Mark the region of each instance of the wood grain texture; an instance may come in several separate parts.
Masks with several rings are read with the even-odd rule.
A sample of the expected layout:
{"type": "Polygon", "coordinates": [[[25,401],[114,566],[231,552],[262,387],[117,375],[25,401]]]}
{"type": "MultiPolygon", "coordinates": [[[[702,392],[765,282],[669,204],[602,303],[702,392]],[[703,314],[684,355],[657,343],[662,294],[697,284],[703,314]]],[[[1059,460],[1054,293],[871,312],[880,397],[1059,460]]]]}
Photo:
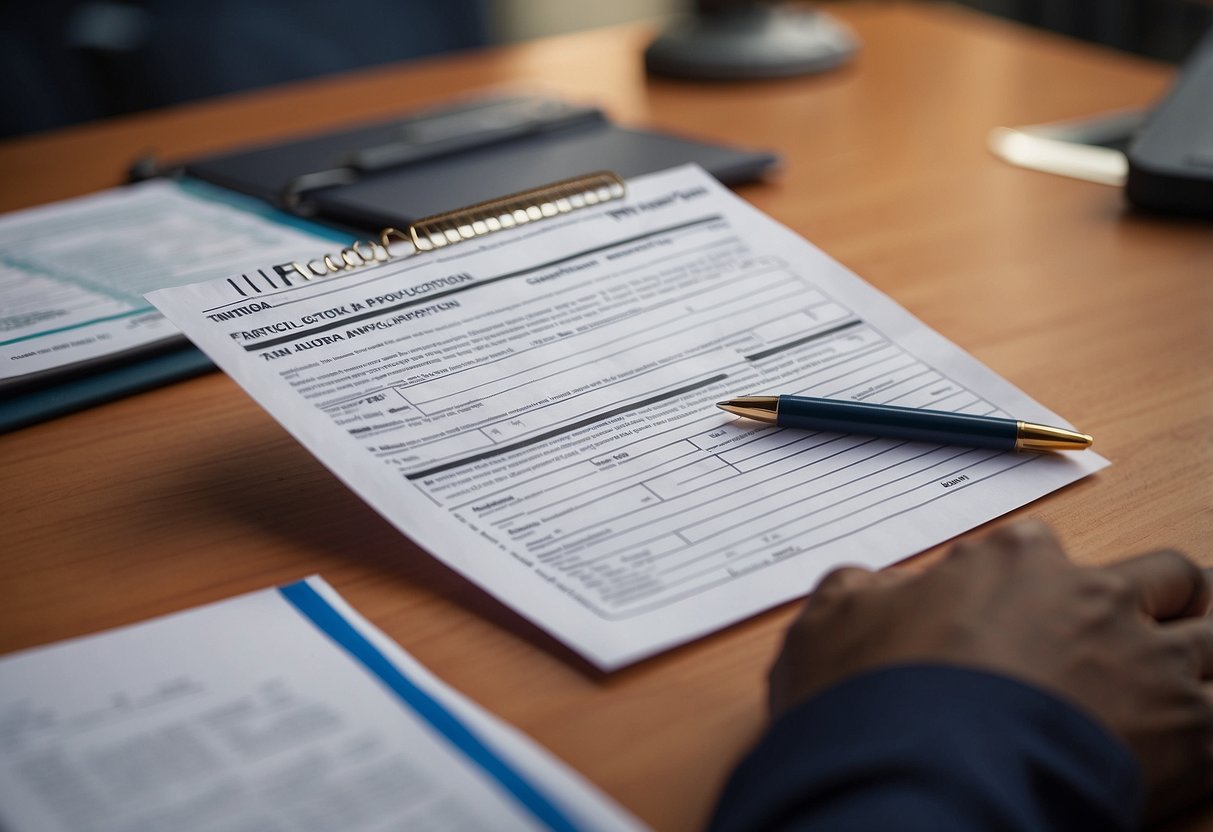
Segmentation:
{"type": "MultiPolygon", "coordinates": [[[[150,150],[174,159],[310,130],[384,118],[500,83],[538,85],[563,96],[602,103],[618,121],[777,150],[785,161],[780,175],[740,194],[833,255],[1032,395],[1094,435],[1113,467],[1021,511],[1050,521],[1083,562],[1105,562],[1148,547],[1175,545],[1212,566],[1213,512],[1213,227],[1145,216],[1126,210],[1119,190],[1009,167],[985,151],[988,130],[1149,103],[1167,87],[1171,69],[942,6],[856,3],[834,8],[857,28],[865,47],[854,66],[816,78],[719,86],[648,80],[639,55],[651,32],[642,28],[612,29],[360,73],[94,124],[0,144],[0,209],[22,207],[115,185],[134,156],[150,150]]],[[[95,631],[319,572],[355,606],[448,682],[537,739],[658,830],[700,829],[727,770],[763,727],[764,674],[796,605],[787,605],[610,676],[597,673],[549,637],[431,559],[362,504],[224,376],[211,375],[2,436],[3,532],[0,547],[0,653],[95,631]]],[[[1182,828],[1213,829],[1213,814],[1196,815],[1182,828]]]]}

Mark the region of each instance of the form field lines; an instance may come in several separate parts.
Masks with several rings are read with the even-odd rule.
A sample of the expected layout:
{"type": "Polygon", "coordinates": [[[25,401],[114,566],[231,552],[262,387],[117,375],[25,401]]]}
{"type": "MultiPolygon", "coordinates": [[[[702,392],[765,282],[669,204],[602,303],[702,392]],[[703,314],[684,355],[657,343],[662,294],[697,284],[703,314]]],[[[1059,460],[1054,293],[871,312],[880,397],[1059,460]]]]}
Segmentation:
{"type": "MultiPolygon", "coordinates": [[[[688,505],[680,505],[670,513],[662,517],[658,517],[631,525],[625,529],[600,537],[593,538],[596,543],[636,531],[656,523],[674,519],[680,514],[685,515],[713,505],[722,497],[727,497],[731,493],[743,493],[747,491],[746,484],[733,483],[729,489],[719,494],[710,495],[704,501],[688,505]]],[[[839,449],[823,457],[811,460],[787,473],[796,473],[826,462],[848,452],[871,444],[876,439],[868,439],[839,449]]],[[[849,466],[845,465],[836,469],[832,469],[805,481],[810,482],[830,475],[849,466]]],[[[591,526],[562,537],[552,539],[548,542],[555,544],[567,539],[574,534],[584,534],[591,526]]],[[[761,503],[766,497],[759,497],[738,506],[730,506],[730,510],[757,503],[761,503]]],[[[698,492],[706,490],[713,486],[704,486],[700,488],[688,491],[683,497],[689,497],[698,492]]],[[[838,436],[822,444],[827,444],[842,441],[844,437],[838,436]]],[[[580,545],[577,549],[565,550],[561,553],[573,553],[585,547],[580,545]]],[[[610,552],[594,558],[615,556],[619,552],[610,552]]],[[[747,475],[737,475],[733,479],[741,479],[747,475]]],[[[608,521],[593,524],[598,527],[608,521]]],[[[691,523],[683,528],[690,528],[695,524],[691,523]]],[[[858,460],[854,465],[865,460],[858,460]]]]}
{"type": "MultiPolygon", "coordinates": [[[[543,480],[548,480],[555,473],[559,473],[574,468],[582,467],[585,459],[576,459],[567,464],[543,473],[524,479],[513,480],[513,486],[505,486],[493,492],[486,492],[482,495],[478,495],[475,500],[452,505],[451,508],[456,509],[464,508],[474,502],[478,502],[485,497],[515,490],[514,486],[524,486],[543,480]]],[[[614,447],[625,449],[641,443],[649,442],[668,433],[685,429],[686,425],[701,421],[718,419],[720,414],[712,413],[708,413],[692,418],[687,422],[678,424],[644,437],[614,447]]],[[[562,485],[558,483],[550,487],[546,487],[535,493],[541,494],[561,489],[562,485]]],[[[591,471],[584,475],[586,477],[594,475],[598,472],[591,471]]],[[[664,446],[660,446],[653,451],[659,451],[664,446]]],[[[577,477],[573,479],[580,479],[585,477],[577,477]]]]}
{"type": "MultiPolygon", "coordinates": [[[[932,448],[911,457],[811,494],[794,494],[792,500],[755,515],[749,515],[747,519],[700,535],[687,534],[696,544],[723,537],[731,532],[744,532],[749,539],[783,529],[803,520],[859,500],[877,491],[919,476],[968,454],[974,453],[973,449],[965,449],[940,459],[831,502],[805,510],[803,506],[809,499],[821,497],[857,484],[872,477],[912,463],[936,453],[941,448],[932,448]],[[751,526],[753,521],[770,518],[773,522],[756,531],[751,526]],[[779,516],[795,510],[795,516],[787,520],[778,520],[779,516]]],[[[700,554],[695,558],[666,571],[671,572],[693,562],[736,547],[739,544],[731,544],[700,554]]],[[[883,498],[873,503],[865,503],[850,513],[831,516],[824,525],[845,519],[855,512],[865,510],[881,503],[883,498]]],[[[930,485],[971,466],[967,465],[942,475],[935,475],[914,488],[930,485]]],[[[971,465],[976,465],[998,455],[993,453],[974,461],[971,465]]],[[[718,519],[727,519],[730,513],[720,515],[718,519]]],[[[690,532],[692,527],[684,527],[681,531],[690,532]]],[[[897,493],[893,497],[902,496],[906,491],[897,493]]]]}
{"type": "MultiPolygon", "coordinates": [[[[577,339],[575,335],[533,349],[556,353],[556,357],[517,370],[481,380],[474,380],[468,386],[448,391],[430,398],[414,398],[414,405],[422,412],[421,407],[498,384],[502,389],[489,393],[490,397],[513,393],[527,386],[542,384],[567,373],[582,373],[582,377],[590,377],[584,370],[599,368],[613,359],[650,347],[672,348],[681,344],[708,349],[701,337],[679,339],[679,336],[694,335],[704,326],[724,321],[735,324],[743,331],[764,322],[747,322],[742,313],[759,311],[785,300],[791,296],[778,296],[754,304],[733,313],[697,321],[674,330],[662,332],[665,327],[684,324],[687,316],[676,313],[669,319],[645,324],[644,320],[636,322],[638,331],[621,338],[615,338],[577,352],[568,353],[570,340],[577,339]],[[525,383],[510,386],[509,381],[518,377],[525,377],[525,383]],[[545,374],[535,374],[563,364],[568,366],[545,374]]],[[[480,370],[500,361],[517,358],[518,352],[484,363],[457,372],[480,370]]],[[[399,386],[395,389],[415,389],[452,377],[451,373],[434,380],[399,386]]],[[[780,310],[770,321],[786,316],[786,310],[780,310]]]]}
{"type": "MultiPolygon", "coordinates": [[[[637,487],[643,487],[659,499],[666,500],[661,494],[653,490],[646,481],[624,483],[638,476],[652,475],[653,471],[645,471],[606,483],[553,502],[544,506],[529,507],[526,515],[538,516],[541,521],[546,522],[556,521],[574,512],[605,501],[618,494],[637,487]],[[545,510],[577,498],[583,501],[566,507],[554,513],[544,514],[545,510]],[[614,488],[591,499],[586,499],[594,490],[614,488]]],[[[690,465],[682,464],[659,475],[666,476],[676,473],[690,465]]],[[[601,521],[605,523],[626,516],[629,512],[601,521]]]]}
{"type": "MultiPolygon", "coordinates": [[[[616,492],[603,489],[613,489],[622,490],[638,483],[628,481],[649,476],[665,476],[690,466],[693,462],[683,462],[688,455],[697,454],[698,450],[693,448],[668,459],[661,460],[649,468],[642,468],[620,476],[614,476],[611,480],[546,503],[529,507],[528,513],[537,514],[545,521],[557,519],[570,511],[584,507],[590,503],[582,503],[567,509],[563,509],[553,514],[543,514],[558,506],[572,500],[583,500],[596,492],[604,491],[593,498],[592,503],[607,500],[616,492]],[[661,471],[664,466],[671,466],[669,470],[661,471]]],[[[602,472],[591,470],[588,475],[602,476],[602,472]]]]}
{"type": "MultiPolygon", "coordinates": [[[[619,275],[642,270],[644,266],[638,266],[618,272],[613,272],[574,284],[563,286],[550,293],[473,316],[470,320],[474,322],[486,317],[499,317],[505,312],[520,308],[527,305],[535,305],[546,302],[559,295],[582,291],[597,283],[608,282],[619,275]]],[[[394,389],[405,389],[425,382],[416,382],[412,384],[395,384],[365,389],[354,395],[347,396],[319,405],[323,409],[337,406],[376,393],[394,389]]],[[[645,310],[625,310],[619,314],[596,322],[587,332],[618,322],[645,310]]],[[[483,362],[461,370],[452,371],[449,375],[454,375],[494,363],[499,360],[507,360],[513,356],[506,356],[501,359],[495,359],[483,362]]],[[[692,291],[653,307],[682,302],[696,294],[692,291]]],[[[721,244],[717,240],[702,246],[691,249],[689,253],[697,253],[721,244]]],[[[678,252],[661,259],[686,259],[686,253],[678,252]]],[[[438,333],[451,327],[438,327],[432,331],[438,333]]],[[[412,336],[406,335],[401,338],[388,340],[400,341],[407,340],[412,336]]],[[[530,351],[521,349],[518,354],[530,351]]],[[[769,269],[755,274],[763,274],[769,269]]],[[[407,368],[400,371],[407,372],[407,368]]]]}
{"type": "MultiPolygon", "coordinates": [[[[589,607],[596,616],[606,621],[623,621],[651,613],[733,582],[738,579],[735,574],[727,573],[714,580],[701,583],[666,596],[655,602],[618,611],[607,611],[594,607],[589,607]]],[[[866,531],[948,496],[945,492],[925,501],[890,512],[861,526],[828,538],[822,538],[802,545],[798,555],[803,555],[866,531]]],[[[957,490],[986,481],[1032,462],[1032,457],[1007,468],[1000,469],[978,480],[958,486],[957,490]]],[[[802,590],[807,593],[811,587],[807,583],[802,590]]],[[[713,571],[725,571],[728,567],[722,567],[713,571]]]]}
{"type": "Polygon", "coordinates": [[[660,392],[639,401],[632,401],[606,411],[594,412],[575,422],[561,424],[554,428],[521,438],[515,442],[472,457],[444,462],[440,461],[428,468],[405,475],[407,479],[416,480],[468,464],[517,450],[587,426],[623,413],[644,408],[667,399],[673,399],[697,389],[716,385],[728,377],[723,374],[716,374],[681,387],[660,392]]]}
{"type": "MultiPolygon", "coordinates": [[[[871,521],[856,528],[851,528],[832,537],[819,539],[801,545],[793,557],[797,557],[844,539],[949,496],[949,491],[880,515],[871,521]]],[[[639,608],[608,616],[615,620],[636,616],[684,599],[690,596],[734,580],[734,576],[730,574],[718,580],[704,584],[680,594],[664,598],[646,608],[639,608]]],[[[957,492],[1032,462],[1029,458],[974,479],[956,488],[957,492]]],[[[804,536],[823,529],[843,519],[848,519],[874,507],[868,506],[800,532],[804,536]]],[[[697,578],[719,572],[724,566],[717,565],[680,580],[674,585],[690,583],[697,578]]],[[[761,554],[764,550],[787,544],[783,540],[764,545],[744,557],[750,557],[761,554]]],[[[895,496],[904,496],[931,484],[927,483],[904,491],[895,496]]],[[[671,584],[664,584],[661,589],[668,589],[671,584]]]]}

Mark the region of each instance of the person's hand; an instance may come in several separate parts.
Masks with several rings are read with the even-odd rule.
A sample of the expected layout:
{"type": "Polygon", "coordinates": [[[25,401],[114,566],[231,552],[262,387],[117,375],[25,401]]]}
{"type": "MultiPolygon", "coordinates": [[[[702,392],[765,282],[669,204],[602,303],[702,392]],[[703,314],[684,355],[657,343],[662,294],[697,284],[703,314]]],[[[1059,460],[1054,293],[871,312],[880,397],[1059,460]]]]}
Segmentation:
{"type": "Polygon", "coordinates": [[[882,666],[911,663],[939,663],[983,669],[1018,679],[1054,693],[1086,710],[1127,743],[1143,766],[1149,815],[1156,817],[1178,809],[1213,790],[1213,705],[1203,681],[1213,676],[1213,623],[1208,617],[1211,585],[1204,571],[1173,550],[1149,553],[1101,569],[1072,565],[1054,535],[1041,523],[1026,522],[1004,527],[981,540],[960,543],[939,563],[918,575],[895,569],[878,573],[850,566],[830,573],[821,582],[790,629],[770,677],[771,708],[775,715],[843,678],[882,666]]]}

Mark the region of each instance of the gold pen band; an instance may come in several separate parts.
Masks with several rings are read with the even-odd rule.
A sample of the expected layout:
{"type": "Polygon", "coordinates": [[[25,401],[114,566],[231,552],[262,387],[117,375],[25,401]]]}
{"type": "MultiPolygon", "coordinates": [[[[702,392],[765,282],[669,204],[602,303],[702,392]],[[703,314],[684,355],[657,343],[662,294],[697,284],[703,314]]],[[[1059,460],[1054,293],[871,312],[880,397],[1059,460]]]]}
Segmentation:
{"type": "Polygon", "coordinates": [[[1017,421],[1017,436],[1015,444],[1015,451],[1031,451],[1035,452],[1059,450],[1082,450],[1092,446],[1093,436],[1065,429],[1021,421],[1017,421]]]}

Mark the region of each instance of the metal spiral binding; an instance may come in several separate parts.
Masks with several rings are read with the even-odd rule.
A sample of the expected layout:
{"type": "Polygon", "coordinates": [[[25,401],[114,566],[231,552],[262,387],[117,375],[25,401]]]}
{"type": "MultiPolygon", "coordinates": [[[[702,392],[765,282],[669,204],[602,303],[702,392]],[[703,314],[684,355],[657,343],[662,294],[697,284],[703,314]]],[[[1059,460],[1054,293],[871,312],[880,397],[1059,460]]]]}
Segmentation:
{"type": "Polygon", "coordinates": [[[335,255],[327,254],[306,263],[293,262],[289,265],[304,279],[311,280],[440,248],[505,229],[518,226],[623,197],[626,191],[624,181],[615,174],[603,171],[572,178],[418,220],[406,232],[392,227],[384,229],[377,240],[358,240],[335,255]],[[400,253],[401,245],[408,248],[400,253]]]}
{"type": "Polygon", "coordinates": [[[624,182],[611,172],[598,172],[553,183],[534,189],[491,200],[417,221],[410,228],[411,239],[417,251],[428,251],[494,232],[565,213],[581,208],[623,197],[625,193],[624,182]]]}

